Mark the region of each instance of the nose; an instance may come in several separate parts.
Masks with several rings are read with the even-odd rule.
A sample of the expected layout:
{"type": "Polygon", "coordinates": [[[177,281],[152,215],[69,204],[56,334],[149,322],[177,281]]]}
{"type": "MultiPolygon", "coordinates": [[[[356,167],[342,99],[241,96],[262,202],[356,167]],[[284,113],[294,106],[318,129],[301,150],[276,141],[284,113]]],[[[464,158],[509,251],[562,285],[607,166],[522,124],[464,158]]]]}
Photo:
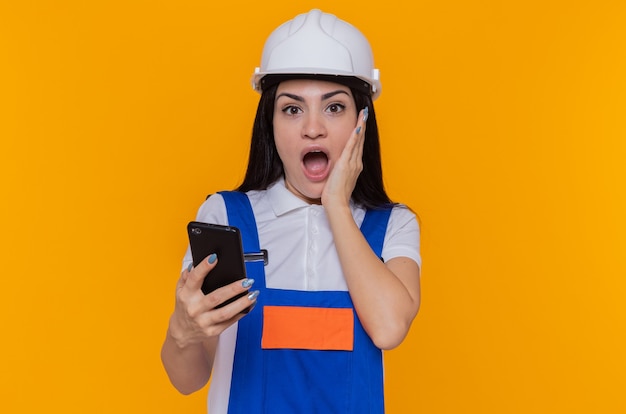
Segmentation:
{"type": "Polygon", "coordinates": [[[315,139],[320,138],[326,136],[326,127],[323,116],[314,112],[310,112],[305,118],[302,128],[303,128],[302,133],[303,137],[311,139],[315,139]]]}

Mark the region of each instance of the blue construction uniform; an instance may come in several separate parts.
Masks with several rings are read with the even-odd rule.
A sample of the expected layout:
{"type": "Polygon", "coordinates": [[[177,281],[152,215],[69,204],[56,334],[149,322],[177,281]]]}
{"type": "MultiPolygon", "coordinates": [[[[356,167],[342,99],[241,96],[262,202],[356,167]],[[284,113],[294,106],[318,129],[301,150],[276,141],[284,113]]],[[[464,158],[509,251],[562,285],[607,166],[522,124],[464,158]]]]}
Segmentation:
{"type": "MultiPolygon", "coordinates": [[[[248,414],[255,413],[278,414],[300,414],[304,413],[337,414],[384,414],[383,366],[381,350],[376,347],[363,328],[356,313],[348,291],[303,291],[266,288],[263,262],[250,262],[246,264],[247,277],[255,279],[254,288],[261,291],[253,310],[238,322],[237,336],[228,410],[229,414],[248,414]],[[262,349],[262,342],[264,322],[263,311],[267,307],[282,309],[287,313],[291,307],[304,307],[352,310],[354,323],[352,333],[354,340],[350,350],[320,349],[262,349]]],[[[239,192],[220,192],[225,201],[229,225],[237,227],[241,230],[244,252],[260,252],[260,247],[255,218],[247,195],[239,192]]],[[[380,257],[391,208],[378,210],[368,210],[360,229],[376,255],[380,257]]]]}

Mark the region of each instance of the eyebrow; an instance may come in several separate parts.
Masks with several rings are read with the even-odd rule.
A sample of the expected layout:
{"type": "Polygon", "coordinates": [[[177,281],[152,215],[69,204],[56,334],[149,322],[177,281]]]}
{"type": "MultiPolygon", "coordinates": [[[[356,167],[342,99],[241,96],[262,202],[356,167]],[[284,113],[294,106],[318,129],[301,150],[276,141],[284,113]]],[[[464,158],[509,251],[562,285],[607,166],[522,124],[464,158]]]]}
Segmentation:
{"type": "MultiPolygon", "coordinates": [[[[349,96],[349,94],[344,90],[336,90],[322,95],[321,98],[322,101],[329,99],[338,94],[342,93],[349,96]]],[[[278,100],[280,97],[284,96],[288,97],[299,102],[304,102],[304,98],[300,96],[292,94],[285,92],[283,92],[274,99],[278,100]]]]}

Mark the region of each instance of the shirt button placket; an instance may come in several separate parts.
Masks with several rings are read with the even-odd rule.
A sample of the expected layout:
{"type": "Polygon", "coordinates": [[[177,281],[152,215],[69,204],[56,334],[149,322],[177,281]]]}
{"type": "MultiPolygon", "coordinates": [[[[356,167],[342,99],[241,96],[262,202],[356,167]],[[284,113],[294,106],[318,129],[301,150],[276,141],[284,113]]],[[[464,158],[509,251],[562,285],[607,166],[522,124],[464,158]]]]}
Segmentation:
{"type": "Polygon", "coordinates": [[[311,235],[311,229],[314,224],[313,221],[313,212],[310,206],[307,210],[306,242],[306,246],[305,281],[305,287],[307,290],[310,289],[313,275],[314,273],[314,241],[311,235]]]}
{"type": "Polygon", "coordinates": [[[309,285],[312,290],[317,290],[319,282],[317,273],[318,249],[318,241],[319,227],[318,223],[319,217],[319,211],[317,210],[317,206],[312,206],[310,210],[311,214],[310,215],[309,231],[307,236],[309,239],[309,285]]]}

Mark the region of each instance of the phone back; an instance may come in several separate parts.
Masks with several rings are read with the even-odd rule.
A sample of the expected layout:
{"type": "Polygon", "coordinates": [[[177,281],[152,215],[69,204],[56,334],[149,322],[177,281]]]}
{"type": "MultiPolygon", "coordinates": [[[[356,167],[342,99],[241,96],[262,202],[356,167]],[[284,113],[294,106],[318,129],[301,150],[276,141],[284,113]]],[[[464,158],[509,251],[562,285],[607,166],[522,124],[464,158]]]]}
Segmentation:
{"type": "MultiPolygon", "coordinates": [[[[194,267],[211,254],[216,253],[218,260],[217,265],[207,276],[203,282],[202,291],[207,294],[218,288],[246,277],[241,237],[239,229],[235,227],[193,221],[189,223],[187,227],[194,267]]],[[[238,296],[219,306],[223,306],[240,296],[238,296]]]]}

